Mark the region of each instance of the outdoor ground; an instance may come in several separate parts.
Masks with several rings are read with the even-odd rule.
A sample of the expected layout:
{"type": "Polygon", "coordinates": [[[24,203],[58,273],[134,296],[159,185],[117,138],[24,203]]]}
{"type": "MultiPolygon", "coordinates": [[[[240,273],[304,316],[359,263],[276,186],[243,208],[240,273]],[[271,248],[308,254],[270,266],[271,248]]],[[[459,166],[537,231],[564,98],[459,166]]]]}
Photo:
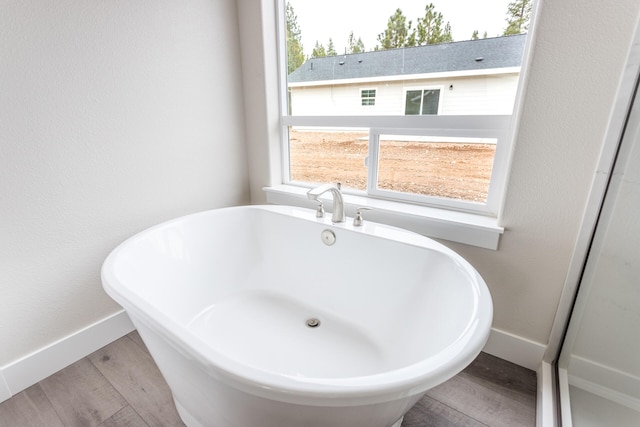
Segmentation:
{"type": "MultiPolygon", "coordinates": [[[[379,188],[397,191],[473,201],[484,202],[486,198],[495,151],[495,144],[461,143],[382,141],[380,151],[379,188]]],[[[291,130],[290,136],[291,179],[295,181],[320,182],[341,182],[344,186],[362,190],[366,189],[367,169],[364,164],[368,149],[367,133],[351,132],[313,132],[291,130]]]]}

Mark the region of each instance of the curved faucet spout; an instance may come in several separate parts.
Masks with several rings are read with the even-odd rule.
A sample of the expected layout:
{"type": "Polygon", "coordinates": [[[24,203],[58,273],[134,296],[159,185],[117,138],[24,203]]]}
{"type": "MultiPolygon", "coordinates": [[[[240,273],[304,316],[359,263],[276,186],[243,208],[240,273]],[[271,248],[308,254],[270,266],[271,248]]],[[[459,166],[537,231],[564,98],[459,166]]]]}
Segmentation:
{"type": "Polygon", "coordinates": [[[310,200],[318,200],[321,195],[329,191],[332,195],[333,199],[332,222],[335,223],[345,222],[346,218],[344,208],[344,203],[340,187],[340,183],[335,184],[331,183],[332,184],[325,184],[312,189],[307,192],[307,195],[310,200]]]}

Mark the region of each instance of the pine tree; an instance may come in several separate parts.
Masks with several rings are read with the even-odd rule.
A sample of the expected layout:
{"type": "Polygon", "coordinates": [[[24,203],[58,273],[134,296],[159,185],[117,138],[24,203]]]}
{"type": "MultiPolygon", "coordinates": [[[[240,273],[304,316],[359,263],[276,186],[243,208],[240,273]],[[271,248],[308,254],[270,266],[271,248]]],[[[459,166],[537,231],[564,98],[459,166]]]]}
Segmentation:
{"type": "Polygon", "coordinates": [[[451,26],[449,22],[446,22],[444,30],[440,42],[453,42],[452,31],[451,26]]]}
{"type": "Polygon", "coordinates": [[[323,57],[327,56],[324,46],[317,41],[311,54],[312,59],[313,58],[323,57]]]}
{"type": "Polygon", "coordinates": [[[399,7],[389,19],[385,31],[379,34],[377,39],[380,43],[380,50],[406,47],[415,45],[415,36],[412,37],[411,30],[412,22],[407,20],[399,7]]]}
{"type": "Polygon", "coordinates": [[[327,47],[326,52],[326,56],[336,56],[337,54],[332,38],[329,38],[328,46],[327,47]]]}
{"type": "Polygon", "coordinates": [[[532,0],[513,0],[508,6],[507,16],[506,20],[508,25],[504,31],[503,36],[526,33],[528,30],[532,6],[532,0]]]}
{"type": "Polygon", "coordinates": [[[305,60],[301,36],[301,31],[297,22],[297,17],[291,4],[287,1],[286,8],[286,37],[287,59],[287,72],[290,73],[297,69],[305,60]]]}
{"type": "Polygon", "coordinates": [[[416,30],[416,41],[417,45],[434,44],[453,41],[450,24],[448,22],[443,26],[444,19],[442,13],[435,11],[435,6],[431,3],[425,7],[425,13],[424,17],[418,19],[418,22],[416,30]]]}
{"type": "Polygon", "coordinates": [[[353,31],[351,31],[348,40],[348,53],[360,53],[365,51],[364,43],[360,37],[356,41],[354,36],[353,31]]]}

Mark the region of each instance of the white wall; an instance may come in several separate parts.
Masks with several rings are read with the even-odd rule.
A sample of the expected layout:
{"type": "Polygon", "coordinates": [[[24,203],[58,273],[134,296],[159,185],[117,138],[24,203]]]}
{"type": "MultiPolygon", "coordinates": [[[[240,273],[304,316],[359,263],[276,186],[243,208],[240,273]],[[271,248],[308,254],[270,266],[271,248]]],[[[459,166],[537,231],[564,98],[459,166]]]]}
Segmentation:
{"type": "Polygon", "coordinates": [[[121,240],[155,223],[190,212],[249,202],[236,5],[234,0],[110,0],[2,0],[0,6],[0,367],[120,310],[102,290],[99,275],[103,259],[121,240]]]}
{"type": "MultiPolygon", "coordinates": [[[[533,61],[526,86],[526,95],[514,151],[511,173],[500,223],[506,228],[499,250],[495,251],[458,244],[446,243],[472,263],[484,277],[490,288],[494,302],[494,328],[540,344],[547,343],[602,144],[617,87],[640,8],[637,0],[619,0],[615,6],[603,8],[597,0],[541,0],[533,61]]],[[[268,156],[277,157],[277,117],[273,117],[273,100],[266,89],[257,93],[256,103],[272,108],[260,114],[257,109],[249,119],[248,128],[263,129],[265,137],[249,140],[249,151],[261,154],[250,156],[252,191],[252,201],[263,202],[261,187],[278,183],[268,156]]],[[[243,56],[258,58],[252,64],[267,67],[261,84],[254,75],[249,79],[255,87],[278,88],[274,70],[276,53],[272,37],[262,39],[260,33],[244,34],[242,41],[243,56]]],[[[242,0],[248,13],[240,15],[242,28],[244,20],[259,20],[260,6],[266,11],[267,19],[272,12],[269,0],[242,0]]]]}
{"type": "Polygon", "coordinates": [[[291,88],[292,115],[404,115],[406,91],[417,89],[440,89],[439,115],[496,114],[511,114],[515,100],[518,81],[518,74],[504,74],[502,75],[462,77],[436,78],[417,80],[371,82],[358,84],[345,84],[329,86],[296,86],[291,88]],[[363,106],[361,102],[361,89],[376,89],[375,106],[363,106]]]}
{"type": "Polygon", "coordinates": [[[495,305],[494,326],[498,328],[543,344],[547,342],[557,307],[607,128],[617,89],[640,10],[640,3],[634,0],[616,1],[616,7],[599,8],[600,3],[594,0],[543,0],[541,5],[532,63],[525,98],[501,223],[507,230],[502,238],[499,251],[489,252],[454,244],[450,245],[474,264],[490,286],[495,305]]]}

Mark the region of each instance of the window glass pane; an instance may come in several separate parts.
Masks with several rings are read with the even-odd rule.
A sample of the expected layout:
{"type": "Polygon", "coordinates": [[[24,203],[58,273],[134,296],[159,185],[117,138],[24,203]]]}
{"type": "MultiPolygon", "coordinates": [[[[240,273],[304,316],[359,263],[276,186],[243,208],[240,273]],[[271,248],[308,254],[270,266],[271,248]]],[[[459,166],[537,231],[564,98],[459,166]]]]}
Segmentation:
{"type": "Polygon", "coordinates": [[[341,182],[344,188],[349,188],[359,190],[366,190],[367,170],[365,166],[365,159],[368,153],[368,132],[345,129],[328,128],[324,129],[313,129],[295,128],[289,127],[290,181],[320,183],[341,182]]]}
{"type": "Polygon", "coordinates": [[[434,115],[438,114],[438,110],[440,90],[424,90],[423,98],[422,103],[422,114],[425,115],[429,114],[434,115]]]}
{"type": "Polygon", "coordinates": [[[410,90],[406,92],[405,113],[407,115],[416,115],[420,114],[422,101],[422,90],[410,90]]]}
{"type": "MultiPolygon", "coordinates": [[[[525,0],[519,8],[512,8],[513,0],[482,2],[475,0],[440,0],[422,3],[414,0],[394,0],[390,2],[373,2],[367,0],[284,0],[285,27],[280,31],[287,60],[283,65],[284,89],[283,122],[289,125],[289,138],[283,138],[284,149],[289,151],[289,181],[311,183],[341,181],[345,188],[374,192],[374,196],[397,200],[433,203],[424,196],[483,203],[483,207],[469,206],[470,210],[496,213],[501,195],[488,194],[489,188],[499,191],[504,187],[505,165],[498,161],[493,177],[500,181],[490,186],[497,141],[508,145],[511,141],[502,133],[481,133],[485,135],[498,135],[497,139],[400,137],[403,132],[420,132],[433,125],[439,135],[466,135],[474,115],[483,122],[505,123],[513,113],[533,0],[525,0]],[[372,156],[371,175],[378,173],[378,182],[367,182],[366,159],[369,127],[376,136],[376,126],[388,134],[379,143],[379,158],[372,156]],[[365,20],[352,19],[363,11],[367,11],[365,20]]],[[[446,201],[435,201],[447,207],[467,209],[468,204],[446,201]]]]}
{"type": "Polygon", "coordinates": [[[366,106],[371,106],[375,105],[375,101],[376,91],[375,89],[371,90],[363,90],[361,91],[362,103],[361,105],[366,106]]]}
{"type": "Polygon", "coordinates": [[[286,0],[287,75],[292,115],[346,116],[367,114],[384,115],[486,115],[512,114],[517,88],[531,4],[530,0],[524,2],[526,16],[517,20],[518,28],[507,28],[513,10],[508,7],[513,0],[495,0],[488,2],[473,0],[441,0],[423,3],[412,0],[395,0],[391,2],[372,2],[368,0],[286,0]],[[408,106],[406,96],[409,91],[430,89],[434,87],[444,88],[437,95],[438,104],[434,99],[408,106]],[[379,86],[374,109],[363,109],[362,94],[359,89],[364,85],[379,86]],[[367,20],[354,20],[352,16],[360,16],[364,7],[367,12],[367,20]]]}
{"type": "Polygon", "coordinates": [[[477,202],[486,202],[495,152],[496,140],[483,138],[451,138],[398,135],[380,135],[379,160],[377,188],[411,194],[431,196],[477,202]]]}

